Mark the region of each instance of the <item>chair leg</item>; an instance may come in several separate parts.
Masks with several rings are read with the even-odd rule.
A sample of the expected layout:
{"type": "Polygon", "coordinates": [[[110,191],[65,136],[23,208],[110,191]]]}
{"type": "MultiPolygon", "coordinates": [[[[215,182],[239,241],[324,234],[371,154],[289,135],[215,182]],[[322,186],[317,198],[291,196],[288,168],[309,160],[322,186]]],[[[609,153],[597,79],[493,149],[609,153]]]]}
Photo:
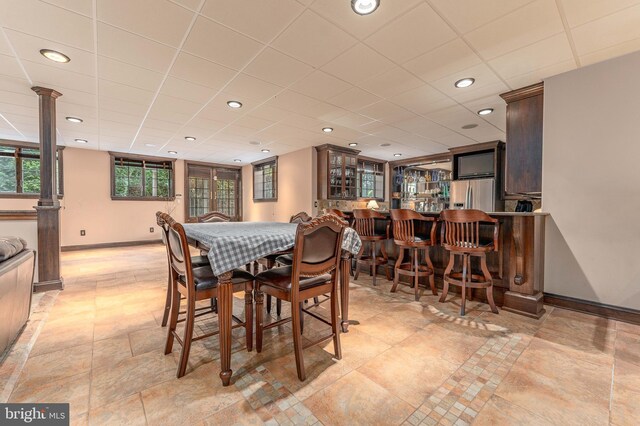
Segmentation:
{"type": "Polygon", "coordinates": [[[217,305],[217,299],[215,298],[211,298],[211,308],[212,312],[217,314],[218,310],[217,305]]]}
{"type": "Polygon", "coordinates": [[[383,241],[382,241],[380,246],[381,254],[382,255],[385,262],[385,269],[386,279],[390,282],[391,278],[389,271],[388,259],[388,255],[386,251],[385,244],[386,240],[385,240],[383,241]]]}
{"type": "Polygon", "coordinates": [[[419,299],[419,274],[418,276],[419,268],[419,253],[417,248],[413,248],[413,259],[414,267],[413,267],[415,275],[414,276],[414,296],[416,301],[420,300],[419,299]]]}
{"type": "Polygon", "coordinates": [[[446,269],[445,270],[443,276],[443,291],[439,301],[441,303],[445,302],[448,292],[449,287],[448,276],[451,272],[453,269],[455,262],[455,256],[451,252],[449,262],[446,269]]]}
{"type": "Polygon", "coordinates": [[[254,296],[256,304],[255,314],[256,334],[256,350],[259,354],[262,350],[263,336],[263,320],[264,312],[263,314],[264,293],[257,289],[254,292],[254,296]]]}
{"type": "Polygon", "coordinates": [[[336,359],[340,360],[342,356],[340,338],[340,332],[338,328],[338,305],[337,284],[334,282],[330,296],[331,298],[331,324],[333,336],[334,351],[336,359]]]}
{"type": "Polygon", "coordinates": [[[354,275],[353,276],[355,282],[358,278],[359,274],[359,269],[360,260],[364,250],[364,241],[359,252],[356,256],[355,267],[354,275]]]}
{"type": "Polygon", "coordinates": [[[180,307],[181,296],[176,287],[172,282],[171,290],[170,294],[172,295],[171,306],[170,311],[169,326],[167,330],[167,337],[165,347],[165,355],[170,354],[173,348],[174,336],[173,332],[176,330],[178,315],[179,315],[180,307]]]}
{"type": "Polygon", "coordinates": [[[460,315],[463,316],[465,315],[466,289],[467,271],[467,269],[468,264],[467,259],[468,255],[464,254],[463,258],[462,283],[461,296],[461,306],[460,315]]]}
{"type": "MultiPolygon", "coordinates": [[[[281,316],[281,312],[282,304],[281,300],[276,298],[276,313],[279,318],[281,316]]],[[[270,299],[270,296],[269,297],[270,299]]]]}
{"type": "Polygon", "coordinates": [[[185,321],[185,325],[181,355],[178,367],[177,377],[180,378],[185,374],[188,363],[189,354],[192,341],[194,324],[195,306],[195,300],[187,299],[187,308],[185,321]]]}
{"type": "Polygon", "coordinates": [[[401,247],[399,250],[399,253],[398,258],[396,262],[394,270],[394,274],[393,285],[391,289],[391,292],[396,292],[399,280],[399,275],[398,270],[399,270],[403,260],[404,260],[404,255],[405,249],[401,247]]]}
{"type": "Polygon", "coordinates": [[[253,348],[253,285],[245,285],[245,330],[247,351],[251,352],[253,348]]]}
{"type": "Polygon", "coordinates": [[[302,313],[301,309],[296,309],[294,303],[292,303],[292,320],[293,336],[294,352],[298,377],[300,381],[304,381],[306,377],[304,366],[303,356],[302,349],[302,332],[301,325],[302,321],[301,314],[302,313]]]}
{"type": "Polygon", "coordinates": [[[372,249],[372,265],[373,275],[372,282],[373,286],[376,286],[377,264],[376,266],[376,243],[375,241],[371,243],[372,249]]]}
{"type": "Polygon", "coordinates": [[[437,290],[435,286],[435,270],[432,262],[430,258],[430,249],[426,247],[425,252],[425,259],[428,267],[432,272],[430,276],[429,274],[429,282],[432,292],[432,294],[437,296],[438,294],[437,290]]]}
{"type": "Polygon", "coordinates": [[[271,295],[267,295],[266,298],[266,307],[267,313],[271,314],[271,295]]]}
{"type": "Polygon", "coordinates": [[[161,326],[164,327],[166,326],[168,321],[171,309],[172,297],[171,274],[171,270],[169,273],[167,285],[167,291],[165,305],[161,326]]]}
{"type": "Polygon", "coordinates": [[[493,296],[493,286],[491,273],[488,269],[486,261],[486,255],[483,254],[480,259],[481,269],[483,273],[485,280],[491,282],[491,285],[486,289],[487,295],[487,300],[490,306],[493,313],[497,314],[499,313],[498,309],[495,304],[493,296]]]}

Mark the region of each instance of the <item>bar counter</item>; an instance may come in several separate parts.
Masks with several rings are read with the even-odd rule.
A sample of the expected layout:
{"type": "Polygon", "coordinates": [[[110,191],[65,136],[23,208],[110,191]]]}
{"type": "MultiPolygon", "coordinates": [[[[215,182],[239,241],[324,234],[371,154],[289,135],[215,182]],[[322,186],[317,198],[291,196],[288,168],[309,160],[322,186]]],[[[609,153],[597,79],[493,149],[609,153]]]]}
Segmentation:
{"type": "MultiPolygon", "coordinates": [[[[494,297],[497,305],[505,310],[536,318],[540,318],[544,313],[543,299],[544,283],[544,245],[545,223],[548,213],[495,212],[487,214],[499,220],[499,244],[498,251],[487,254],[487,264],[494,280],[494,297]]],[[[437,229],[437,244],[429,249],[431,259],[434,265],[436,285],[442,289],[442,277],[449,260],[449,254],[440,244],[440,223],[436,223],[437,229]]],[[[389,255],[389,263],[392,268],[399,251],[393,242],[392,227],[390,227],[391,240],[386,243],[386,248],[389,255]]],[[[431,223],[417,221],[415,233],[428,236],[431,223]]],[[[488,240],[492,239],[492,226],[481,226],[480,235],[488,240]]],[[[473,289],[473,299],[486,300],[484,290],[473,289]]],[[[472,265],[473,269],[479,268],[478,260],[473,258],[472,265]]],[[[420,213],[425,216],[438,217],[440,213],[420,213]]],[[[457,287],[450,287],[450,292],[459,291],[457,287]]],[[[380,223],[379,231],[383,231],[384,224],[380,223]]],[[[351,215],[351,211],[344,211],[346,215],[351,215]]],[[[389,211],[380,212],[389,215],[389,211]]]]}

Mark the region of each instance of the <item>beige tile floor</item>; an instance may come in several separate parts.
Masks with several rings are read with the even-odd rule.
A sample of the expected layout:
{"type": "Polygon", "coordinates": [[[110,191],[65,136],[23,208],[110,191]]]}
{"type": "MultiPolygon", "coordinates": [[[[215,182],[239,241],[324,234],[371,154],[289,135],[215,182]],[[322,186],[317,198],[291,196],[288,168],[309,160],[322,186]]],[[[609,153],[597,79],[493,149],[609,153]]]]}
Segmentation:
{"type": "MultiPolygon", "coordinates": [[[[351,286],[351,325],[349,333],[342,334],[343,360],[332,359],[332,343],[303,351],[308,379],[303,384],[297,379],[292,349],[291,329],[287,325],[267,332],[263,353],[246,352],[241,329],[234,331],[232,366],[234,373],[232,386],[223,388],[218,377],[217,337],[194,343],[186,377],[175,379],[178,344],[169,356],[163,354],[165,331],[159,324],[165,295],[166,266],[163,246],[138,247],[71,252],[62,255],[66,290],[37,298],[30,326],[0,369],[0,395],[12,402],[71,402],[72,424],[156,424],[161,425],[196,424],[381,424],[439,424],[628,425],[640,423],[640,327],[549,307],[543,319],[533,320],[503,311],[494,316],[484,304],[472,302],[464,319],[458,316],[458,299],[442,304],[426,292],[418,303],[413,300],[413,292],[406,287],[390,295],[390,283],[379,278],[379,287],[373,287],[365,274],[351,286]]],[[[323,332],[324,324],[307,317],[305,328],[306,339],[323,332]]],[[[216,327],[216,320],[204,317],[197,325],[200,332],[216,327]]],[[[242,312],[243,301],[238,294],[236,312],[242,312]]]]}

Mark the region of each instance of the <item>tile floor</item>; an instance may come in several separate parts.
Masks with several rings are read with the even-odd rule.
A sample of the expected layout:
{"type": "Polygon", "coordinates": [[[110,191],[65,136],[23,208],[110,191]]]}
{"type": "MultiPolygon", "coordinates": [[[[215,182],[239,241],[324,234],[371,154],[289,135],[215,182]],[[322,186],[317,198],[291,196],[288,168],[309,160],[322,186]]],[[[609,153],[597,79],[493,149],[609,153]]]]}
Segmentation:
{"type": "MultiPolygon", "coordinates": [[[[297,379],[292,350],[291,328],[285,325],[267,332],[263,353],[246,353],[242,328],[234,331],[232,366],[234,373],[232,386],[223,388],[218,377],[217,337],[194,343],[186,377],[175,379],[178,344],[171,355],[163,355],[164,329],[159,326],[165,294],[166,266],[163,246],[151,246],[71,252],[62,255],[66,290],[48,293],[34,300],[34,312],[28,328],[0,367],[0,401],[71,402],[72,424],[208,424],[306,424],[455,425],[478,424],[636,425],[640,422],[640,327],[549,307],[543,319],[533,320],[503,311],[494,316],[484,304],[472,302],[464,319],[458,316],[458,299],[442,304],[426,292],[418,303],[406,286],[390,295],[390,283],[380,278],[378,287],[373,287],[365,274],[351,286],[351,325],[349,333],[342,334],[343,360],[332,359],[332,343],[303,351],[308,379],[303,384],[297,379]]],[[[307,316],[305,339],[324,332],[323,324],[307,316]]],[[[203,317],[197,327],[201,332],[216,326],[215,319],[203,317]]],[[[242,312],[243,301],[238,294],[236,312],[242,312]]]]}

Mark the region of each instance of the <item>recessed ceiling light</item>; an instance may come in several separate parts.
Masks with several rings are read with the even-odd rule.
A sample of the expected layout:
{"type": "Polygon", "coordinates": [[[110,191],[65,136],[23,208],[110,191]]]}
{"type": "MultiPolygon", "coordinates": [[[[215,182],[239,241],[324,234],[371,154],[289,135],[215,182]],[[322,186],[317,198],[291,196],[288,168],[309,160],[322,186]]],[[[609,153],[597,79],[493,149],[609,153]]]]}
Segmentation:
{"type": "Polygon", "coordinates": [[[227,104],[228,106],[235,109],[240,108],[242,107],[242,103],[238,101],[230,100],[232,101],[228,101],[227,104]]]}
{"type": "Polygon", "coordinates": [[[465,88],[471,86],[473,83],[474,85],[475,79],[473,78],[464,78],[455,82],[455,87],[460,88],[465,88]]]}
{"type": "Polygon", "coordinates": [[[186,135],[185,140],[190,141],[195,141],[196,139],[196,138],[191,136],[187,136],[186,135]]]}
{"type": "Polygon", "coordinates": [[[176,151],[168,151],[169,154],[173,155],[177,155],[179,153],[176,151]]]}
{"type": "Polygon", "coordinates": [[[379,145],[382,147],[387,147],[391,145],[390,143],[384,143],[379,145]]]}
{"type": "Polygon", "coordinates": [[[234,159],[233,161],[237,163],[240,163],[242,161],[239,159],[234,159]]]}
{"type": "Polygon", "coordinates": [[[478,124],[468,124],[461,127],[461,128],[466,130],[471,129],[478,127],[478,124]]]}
{"type": "Polygon", "coordinates": [[[268,153],[271,151],[267,149],[265,149],[260,150],[264,153],[268,153]]]}
{"type": "Polygon", "coordinates": [[[493,108],[486,108],[478,111],[477,114],[482,116],[491,114],[494,110],[493,108]]]}
{"type": "Polygon", "coordinates": [[[70,122],[77,123],[81,123],[84,121],[81,118],[69,116],[70,117],[66,117],[66,120],[70,122]]]}
{"type": "Polygon", "coordinates": [[[64,54],[60,52],[54,50],[48,49],[42,49],[41,48],[40,53],[48,59],[59,63],[66,63],[70,61],[70,58],[64,54]]]}
{"type": "Polygon", "coordinates": [[[74,138],[75,142],[83,144],[87,144],[88,142],[87,140],[83,139],[76,138],[75,140],[74,138]]]}
{"type": "Polygon", "coordinates": [[[150,143],[146,143],[145,146],[148,147],[154,147],[157,145],[150,143]]]}
{"type": "Polygon", "coordinates": [[[325,127],[321,130],[326,133],[331,133],[333,130],[333,128],[329,127],[325,127]]]}
{"type": "Polygon", "coordinates": [[[395,157],[399,157],[403,155],[399,153],[395,153],[394,156],[395,157]]]}
{"type": "Polygon", "coordinates": [[[348,144],[350,145],[348,146],[354,147],[358,145],[357,143],[353,142],[348,144]]]}
{"type": "Polygon", "coordinates": [[[373,13],[379,6],[381,0],[351,0],[351,6],[354,12],[359,15],[367,15],[373,13]]]}

